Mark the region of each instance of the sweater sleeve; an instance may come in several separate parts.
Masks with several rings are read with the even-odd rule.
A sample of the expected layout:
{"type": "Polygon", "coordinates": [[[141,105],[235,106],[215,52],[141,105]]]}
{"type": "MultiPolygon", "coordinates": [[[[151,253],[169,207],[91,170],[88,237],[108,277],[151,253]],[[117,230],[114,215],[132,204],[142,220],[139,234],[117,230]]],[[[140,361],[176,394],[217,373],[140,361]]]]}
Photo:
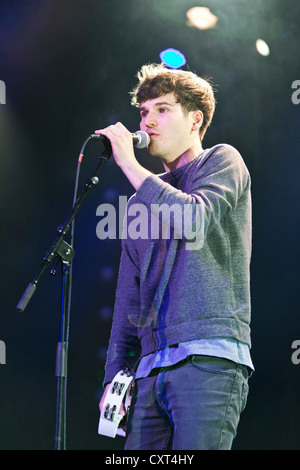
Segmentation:
{"type": "Polygon", "coordinates": [[[121,257],[118,278],[118,282],[115,301],[114,314],[105,368],[105,375],[103,385],[111,382],[114,376],[121,370],[125,368],[130,368],[132,358],[140,355],[140,344],[137,335],[137,327],[132,319],[138,318],[140,307],[140,293],[139,289],[140,283],[138,265],[129,252],[126,240],[123,240],[121,257]]]}
{"type": "Polygon", "coordinates": [[[203,160],[191,173],[191,180],[188,188],[183,191],[175,188],[157,175],[151,175],[145,180],[136,193],[138,200],[147,206],[155,215],[159,212],[163,215],[162,206],[177,208],[177,212],[183,217],[181,224],[174,225],[180,218],[170,217],[170,213],[165,212],[169,220],[164,222],[169,223],[174,230],[181,229],[181,237],[185,242],[198,237],[198,250],[202,246],[208,235],[224,216],[236,208],[239,199],[249,183],[249,173],[239,152],[231,146],[226,144],[221,144],[208,151],[203,160]]]}

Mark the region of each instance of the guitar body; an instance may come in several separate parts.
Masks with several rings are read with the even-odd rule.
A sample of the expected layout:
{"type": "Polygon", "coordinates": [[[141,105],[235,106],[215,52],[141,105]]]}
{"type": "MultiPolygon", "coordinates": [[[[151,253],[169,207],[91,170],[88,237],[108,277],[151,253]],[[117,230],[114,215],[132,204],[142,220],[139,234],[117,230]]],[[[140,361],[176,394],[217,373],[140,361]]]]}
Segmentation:
{"type": "Polygon", "coordinates": [[[99,434],[114,438],[117,435],[125,437],[126,415],[125,417],[119,413],[122,403],[124,404],[125,410],[127,415],[130,405],[133,386],[133,376],[127,370],[118,372],[111,383],[102,406],[99,422],[98,433],[99,434]],[[125,422],[125,426],[123,425],[122,420],[125,422]]]}

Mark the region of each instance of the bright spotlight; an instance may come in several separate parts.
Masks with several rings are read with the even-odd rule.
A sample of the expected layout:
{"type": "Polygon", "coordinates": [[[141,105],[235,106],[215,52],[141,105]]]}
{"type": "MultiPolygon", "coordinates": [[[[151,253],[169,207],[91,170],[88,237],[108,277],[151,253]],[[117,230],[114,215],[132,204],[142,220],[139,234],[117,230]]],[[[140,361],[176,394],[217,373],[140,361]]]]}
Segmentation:
{"type": "Polygon", "coordinates": [[[174,69],[181,67],[186,64],[186,58],[180,51],[170,48],[163,51],[159,54],[159,56],[162,62],[167,66],[174,69]]]}
{"type": "Polygon", "coordinates": [[[197,28],[201,30],[204,30],[212,28],[217,24],[218,18],[212,13],[211,12],[209,8],[205,7],[193,7],[187,11],[186,15],[188,19],[187,23],[189,26],[197,28]]]}
{"type": "Polygon", "coordinates": [[[256,48],[259,53],[260,54],[264,56],[268,56],[270,54],[270,50],[268,45],[265,41],[261,39],[257,39],[256,44],[256,48]]]}

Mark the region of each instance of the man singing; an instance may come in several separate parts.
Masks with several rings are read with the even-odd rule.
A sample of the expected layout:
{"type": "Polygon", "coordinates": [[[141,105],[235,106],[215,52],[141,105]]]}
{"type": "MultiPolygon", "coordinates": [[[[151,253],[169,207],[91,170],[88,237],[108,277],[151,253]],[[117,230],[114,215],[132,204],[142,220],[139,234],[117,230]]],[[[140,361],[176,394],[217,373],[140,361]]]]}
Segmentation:
{"type": "Polygon", "coordinates": [[[156,176],[139,164],[134,153],[131,133],[120,123],[95,131],[109,138],[115,160],[135,189],[135,193],[128,202],[125,227],[128,227],[133,213],[129,209],[135,204],[143,204],[147,209],[149,220],[155,218],[160,229],[158,237],[149,231],[148,237],[123,236],[121,258],[113,321],[107,357],[104,382],[106,388],[100,404],[100,410],[109,384],[117,372],[127,367],[129,356],[134,351],[137,359],[135,367],[135,386],[128,419],[125,449],[130,450],[230,450],[236,433],[240,415],[246,405],[249,372],[253,369],[250,353],[250,269],[251,247],[251,201],[249,173],[239,152],[229,144],[219,144],[207,149],[202,148],[203,138],[214,114],[215,101],[212,87],[209,82],[188,71],[167,69],[162,63],[143,66],[138,73],[138,84],[132,92],[132,104],[140,109],[140,129],[148,133],[150,138],[148,150],[152,158],[160,158],[166,172],[156,176]],[[178,208],[177,216],[164,221],[160,207],[178,208]],[[182,231],[178,234],[178,214],[182,214],[182,231]],[[165,224],[168,224],[168,237],[162,236],[165,224]]]}

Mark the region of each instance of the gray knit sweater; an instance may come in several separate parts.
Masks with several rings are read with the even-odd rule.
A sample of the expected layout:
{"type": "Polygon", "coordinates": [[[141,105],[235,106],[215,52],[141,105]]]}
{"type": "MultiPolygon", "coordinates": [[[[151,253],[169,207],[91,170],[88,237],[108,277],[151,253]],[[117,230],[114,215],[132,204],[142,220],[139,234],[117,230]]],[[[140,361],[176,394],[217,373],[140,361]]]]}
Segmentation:
{"type": "Polygon", "coordinates": [[[108,350],[104,383],[111,381],[115,374],[127,365],[128,357],[134,354],[138,358],[157,350],[180,342],[211,337],[232,338],[250,345],[250,268],[251,246],[251,202],[249,173],[242,158],[236,149],[225,143],[206,150],[190,162],[171,172],[148,177],[128,203],[122,243],[122,252],[111,337],[108,350]]]}

